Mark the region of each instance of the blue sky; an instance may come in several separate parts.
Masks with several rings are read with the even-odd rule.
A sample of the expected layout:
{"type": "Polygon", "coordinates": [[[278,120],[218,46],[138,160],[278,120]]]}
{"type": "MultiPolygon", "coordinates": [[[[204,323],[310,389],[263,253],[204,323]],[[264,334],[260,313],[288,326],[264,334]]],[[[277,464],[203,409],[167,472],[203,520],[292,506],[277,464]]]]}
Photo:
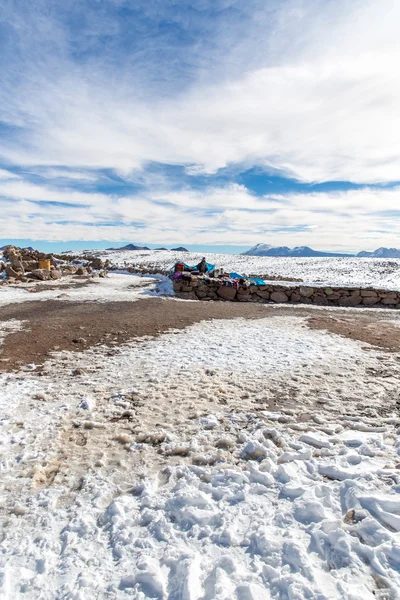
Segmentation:
{"type": "Polygon", "coordinates": [[[136,242],[152,246],[242,249],[259,242],[290,246],[306,244],[316,248],[349,251],[399,245],[400,161],[400,119],[399,35],[400,4],[393,0],[334,0],[162,0],[151,2],[124,0],[36,0],[6,0],[0,9],[0,204],[3,241],[26,240],[32,245],[60,248],[136,242]]]}

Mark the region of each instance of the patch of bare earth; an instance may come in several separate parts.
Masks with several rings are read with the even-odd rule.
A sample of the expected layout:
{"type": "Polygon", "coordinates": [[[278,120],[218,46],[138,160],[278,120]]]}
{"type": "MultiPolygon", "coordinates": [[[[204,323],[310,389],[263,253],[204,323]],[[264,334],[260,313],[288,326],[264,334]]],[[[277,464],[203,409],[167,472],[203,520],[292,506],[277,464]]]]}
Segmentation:
{"type": "Polygon", "coordinates": [[[376,310],[365,312],[353,312],[322,310],[315,311],[308,307],[273,306],[244,303],[216,302],[178,302],[169,299],[150,298],[132,302],[64,302],[57,300],[12,304],[0,308],[0,322],[16,319],[24,322],[23,329],[7,335],[0,349],[0,371],[14,370],[31,363],[42,365],[52,351],[66,350],[81,351],[99,344],[112,348],[137,337],[148,336],[157,336],[172,329],[182,329],[201,321],[214,319],[258,318],[290,315],[305,319],[311,329],[323,330],[393,352],[400,351],[400,329],[388,321],[388,311],[376,310]]]}
{"type": "Polygon", "coordinates": [[[266,308],[260,305],[229,303],[212,303],[198,302],[188,303],[155,298],[129,302],[114,302],[104,303],[48,301],[13,304],[0,308],[0,322],[15,319],[25,322],[23,330],[7,335],[0,349],[0,371],[9,371],[31,363],[41,366],[52,351],[66,350],[80,351],[98,344],[104,344],[111,347],[119,345],[136,337],[149,336],[156,336],[173,328],[182,329],[200,321],[209,319],[258,318],[266,316],[266,308]]]}
{"type": "Polygon", "coordinates": [[[400,320],[398,326],[383,319],[388,316],[377,309],[366,314],[353,314],[350,316],[334,316],[327,314],[322,314],[317,316],[313,316],[308,319],[308,326],[313,329],[325,330],[338,335],[372,345],[388,351],[396,352],[400,352],[400,320]]]}

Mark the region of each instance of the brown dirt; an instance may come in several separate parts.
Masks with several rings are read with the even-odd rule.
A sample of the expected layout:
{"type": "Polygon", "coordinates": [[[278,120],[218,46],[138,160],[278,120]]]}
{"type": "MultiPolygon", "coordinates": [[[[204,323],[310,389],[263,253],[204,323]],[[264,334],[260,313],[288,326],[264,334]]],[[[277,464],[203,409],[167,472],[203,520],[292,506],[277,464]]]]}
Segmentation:
{"type": "Polygon", "coordinates": [[[41,366],[52,351],[64,350],[81,351],[97,344],[104,344],[112,348],[136,337],[160,335],[172,328],[182,329],[200,321],[214,319],[257,318],[287,315],[305,318],[309,328],[324,330],[391,351],[400,351],[400,328],[384,321],[394,316],[385,311],[375,310],[364,313],[321,310],[317,314],[310,307],[294,308],[287,306],[276,307],[246,303],[214,302],[194,302],[188,303],[154,298],[130,302],[111,302],[105,303],[48,301],[13,304],[0,308],[0,321],[15,319],[25,321],[23,330],[7,335],[0,349],[0,371],[9,371],[31,363],[41,366]]]}
{"type": "Polygon", "coordinates": [[[156,336],[173,328],[182,329],[202,320],[217,319],[228,319],[240,317],[253,318],[265,316],[265,308],[259,305],[227,303],[189,303],[158,299],[147,299],[134,302],[116,302],[102,303],[47,301],[22,303],[0,307],[0,321],[15,319],[25,321],[23,330],[7,335],[0,349],[0,371],[9,371],[31,363],[41,365],[52,350],[66,350],[81,351],[97,344],[116,346],[133,338],[147,335],[156,336]]]}
{"type": "Polygon", "coordinates": [[[331,315],[323,314],[320,316],[313,316],[308,319],[308,324],[311,329],[327,330],[332,333],[337,334],[350,339],[360,341],[389,351],[400,352],[400,319],[398,326],[384,321],[383,319],[389,317],[376,309],[368,312],[368,315],[363,314],[347,316],[334,317],[331,315]]]}

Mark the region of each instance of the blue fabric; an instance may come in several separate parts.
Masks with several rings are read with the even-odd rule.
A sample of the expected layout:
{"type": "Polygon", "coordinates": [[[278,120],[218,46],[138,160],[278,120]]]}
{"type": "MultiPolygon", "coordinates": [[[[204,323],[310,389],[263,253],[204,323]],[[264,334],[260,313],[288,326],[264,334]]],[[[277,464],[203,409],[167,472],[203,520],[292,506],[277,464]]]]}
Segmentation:
{"type": "MultiPolygon", "coordinates": [[[[249,278],[248,280],[256,285],[264,285],[265,283],[264,279],[254,277],[253,278],[249,278]]],[[[228,276],[232,279],[245,279],[245,277],[235,272],[231,272],[228,276]]],[[[184,269],[188,271],[194,270],[197,269],[197,265],[193,266],[190,266],[184,263],[184,269]]],[[[207,267],[207,273],[214,270],[215,269],[215,265],[208,263],[206,263],[207,267]]]]}

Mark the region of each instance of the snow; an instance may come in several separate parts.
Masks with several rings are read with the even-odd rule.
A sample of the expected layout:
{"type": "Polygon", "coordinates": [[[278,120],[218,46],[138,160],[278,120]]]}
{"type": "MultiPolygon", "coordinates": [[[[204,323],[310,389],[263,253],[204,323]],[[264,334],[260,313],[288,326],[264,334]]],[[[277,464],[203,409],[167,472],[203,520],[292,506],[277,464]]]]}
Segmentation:
{"type": "Polygon", "coordinates": [[[91,253],[122,267],[126,265],[133,265],[162,272],[169,271],[177,261],[183,261],[188,264],[196,265],[204,255],[207,261],[227,270],[245,274],[261,275],[267,279],[270,277],[302,279],[305,284],[313,285],[352,286],[386,288],[394,290],[400,290],[400,259],[340,258],[332,258],[262,257],[241,255],[187,253],[168,251],[156,251],[97,251],[91,253]]]}
{"type": "Polygon", "coordinates": [[[0,561],[0,598],[90,600],[94,598],[121,599],[197,600],[334,599],[363,600],[400,598],[400,477],[398,469],[399,432],[396,405],[400,367],[397,355],[365,350],[366,344],[308,328],[302,318],[276,315],[267,319],[205,322],[152,339],[145,338],[122,346],[109,355],[109,347],[95,347],[80,353],[56,352],[44,366],[44,376],[30,372],[0,375],[0,466],[3,484],[0,495],[3,534],[0,561]],[[367,374],[383,362],[391,377],[367,374]],[[75,378],[71,372],[83,366],[86,372],[75,378]]]}
{"type": "Polygon", "coordinates": [[[96,278],[82,281],[69,278],[55,281],[40,282],[41,292],[36,292],[37,283],[21,284],[14,286],[0,287],[0,306],[18,302],[54,300],[69,301],[99,302],[120,301],[133,301],[146,296],[167,296],[172,294],[172,284],[166,276],[151,276],[145,277],[124,273],[111,273],[105,278],[96,278]],[[68,289],[63,288],[66,284],[68,289]],[[56,289],[45,289],[49,287],[56,289]],[[78,285],[83,283],[87,285],[78,285]]]}

